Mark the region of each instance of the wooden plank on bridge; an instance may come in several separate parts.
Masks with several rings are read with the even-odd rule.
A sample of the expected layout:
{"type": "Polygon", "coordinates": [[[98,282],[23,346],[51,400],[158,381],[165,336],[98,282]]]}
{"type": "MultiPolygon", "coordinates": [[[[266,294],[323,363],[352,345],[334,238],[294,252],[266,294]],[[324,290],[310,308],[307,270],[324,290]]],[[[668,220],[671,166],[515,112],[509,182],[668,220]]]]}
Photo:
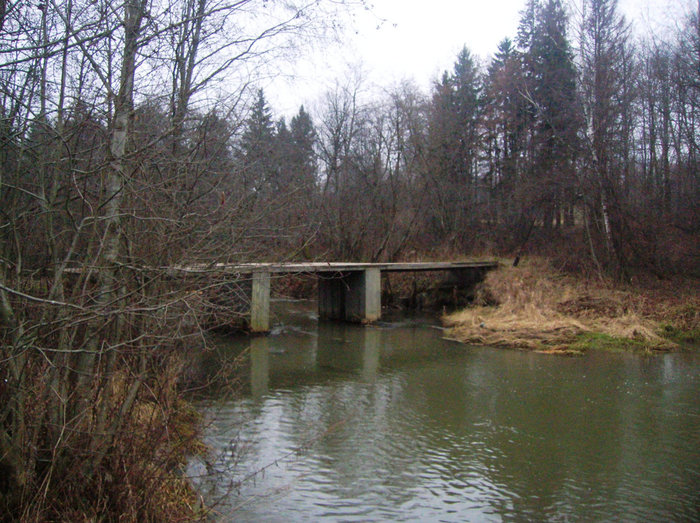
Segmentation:
{"type": "Polygon", "coordinates": [[[469,262],[415,262],[381,263],[329,262],[305,262],[271,263],[219,264],[169,268],[172,271],[188,274],[225,273],[251,274],[256,273],[293,274],[334,273],[345,273],[375,269],[385,272],[445,271],[465,269],[492,269],[498,267],[498,261],[471,261],[469,262]]]}

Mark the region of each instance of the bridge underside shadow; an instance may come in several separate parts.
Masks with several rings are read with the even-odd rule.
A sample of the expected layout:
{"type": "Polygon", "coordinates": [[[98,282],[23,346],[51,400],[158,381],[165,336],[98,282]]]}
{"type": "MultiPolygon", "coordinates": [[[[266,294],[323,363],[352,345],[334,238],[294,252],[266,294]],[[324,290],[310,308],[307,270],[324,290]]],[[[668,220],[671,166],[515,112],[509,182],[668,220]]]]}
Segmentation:
{"type": "MultiPolygon", "coordinates": [[[[323,320],[339,320],[356,323],[371,323],[381,319],[381,310],[382,272],[443,271],[447,272],[447,282],[456,289],[470,287],[483,279],[486,272],[498,266],[496,262],[435,263],[375,264],[339,264],[335,271],[330,264],[308,270],[301,270],[297,273],[315,273],[318,278],[318,306],[319,318],[323,320]]],[[[271,275],[286,272],[277,267],[278,270],[259,270],[252,272],[250,291],[250,331],[254,333],[264,333],[270,331],[270,289],[271,275]]]]}
{"type": "Polygon", "coordinates": [[[342,320],[357,323],[369,323],[379,320],[381,316],[381,271],[377,269],[368,269],[347,273],[341,273],[335,277],[329,277],[319,276],[318,285],[318,298],[319,318],[323,320],[342,320]]]}

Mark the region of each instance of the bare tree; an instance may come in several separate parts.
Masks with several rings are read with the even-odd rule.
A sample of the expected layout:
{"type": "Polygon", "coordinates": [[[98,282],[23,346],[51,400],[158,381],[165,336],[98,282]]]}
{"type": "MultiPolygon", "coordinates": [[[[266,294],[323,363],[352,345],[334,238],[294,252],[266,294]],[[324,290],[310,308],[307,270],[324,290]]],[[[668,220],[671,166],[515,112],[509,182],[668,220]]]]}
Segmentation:
{"type": "Polygon", "coordinates": [[[251,78],[243,75],[214,108],[209,88],[236,63],[259,67],[279,48],[287,48],[295,38],[323,25],[323,2],[289,2],[261,12],[259,1],[157,3],[149,0],[125,0],[121,3],[72,1],[3,5],[0,33],[0,134],[2,140],[0,185],[0,375],[0,511],[27,519],[68,519],[128,514],[133,520],[161,518],[158,485],[170,484],[188,443],[178,429],[177,375],[183,347],[206,343],[204,323],[222,309],[217,294],[236,286],[213,273],[198,279],[174,279],[174,267],[195,264],[208,268],[220,261],[246,260],[258,248],[250,226],[265,220],[266,208],[251,208],[238,192],[230,143],[243,118],[235,112],[251,78]]]}
{"type": "Polygon", "coordinates": [[[624,18],[618,13],[616,0],[589,0],[584,3],[580,42],[583,102],[586,120],[587,139],[589,146],[589,179],[597,197],[594,208],[598,216],[605,243],[608,261],[615,273],[620,274],[625,265],[621,243],[622,239],[623,216],[620,191],[621,185],[619,154],[625,102],[621,95],[626,92],[629,79],[625,74],[630,58],[628,43],[630,29],[624,18]]]}

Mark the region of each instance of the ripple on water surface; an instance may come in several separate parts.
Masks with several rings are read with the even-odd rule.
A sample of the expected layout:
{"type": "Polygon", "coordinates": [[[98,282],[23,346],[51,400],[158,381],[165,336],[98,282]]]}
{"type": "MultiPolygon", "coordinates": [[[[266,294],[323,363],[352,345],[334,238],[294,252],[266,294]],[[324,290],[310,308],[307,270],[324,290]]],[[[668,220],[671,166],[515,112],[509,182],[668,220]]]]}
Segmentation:
{"type": "Polygon", "coordinates": [[[530,354],[456,346],[441,339],[439,330],[406,324],[371,332],[333,328],[331,335],[319,333],[308,347],[291,348],[284,336],[300,336],[282,328],[273,345],[285,347],[285,354],[269,353],[269,388],[260,398],[244,398],[221,403],[210,409],[215,420],[206,436],[212,447],[222,452],[213,468],[223,473],[200,487],[209,500],[221,496],[220,513],[240,521],[296,521],[320,519],[350,521],[500,521],[504,519],[567,519],[698,520],[700,469],[698,445],[700,438],[700,358],[693,355],[670,355],[647,359],[629,355],[595,355],[565,360],[530,354]],[[274,373],[289,373],[293,361],[303,362],[306,371],[294,371],[295,383],[274,373]],[[342,368],[327,365],[338,347],[343,349],[342,368]],[[335,345],[328,351],[318,344],[324,336],[335,345]],[[358,346],[357,339],[369,341],[375,346],[358,346]]]}

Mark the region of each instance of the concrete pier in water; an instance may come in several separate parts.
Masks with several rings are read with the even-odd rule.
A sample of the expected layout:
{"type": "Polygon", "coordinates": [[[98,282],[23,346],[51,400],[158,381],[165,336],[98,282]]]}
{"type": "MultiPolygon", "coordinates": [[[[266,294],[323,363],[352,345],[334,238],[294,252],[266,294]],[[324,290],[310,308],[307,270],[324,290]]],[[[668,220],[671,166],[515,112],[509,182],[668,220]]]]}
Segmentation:
{"type": "Polygon", "coordinates": [[[373,322],[381,318],[381,270],[377,268],[368,268],[363,270],[341,273],[336,277],[319,277],[318,284],[318,303],[320,319],[329,320],[343,320],[351,322],[373,322]]]}
{"type": "Polygon", "coordinates": [[[467,283],[480,280],[487,271],[497,267],[497,262],[436,262],[368,264],[356,263],[297,263],[275,264],[250,264],[226,267],[242,274],[249,273],[252,280],[250,302],[250,330],[255,333],[263,333],[270,330],[269,306],[270,302],[270,282],[273,274],[316,274],[318,278],[318,306],[319,318],[325,320],[341,320],[358,323],[370,323],[381,319],[381,274],[387,272],[448,271],[449,280],[456,283],[467,283]]]}

